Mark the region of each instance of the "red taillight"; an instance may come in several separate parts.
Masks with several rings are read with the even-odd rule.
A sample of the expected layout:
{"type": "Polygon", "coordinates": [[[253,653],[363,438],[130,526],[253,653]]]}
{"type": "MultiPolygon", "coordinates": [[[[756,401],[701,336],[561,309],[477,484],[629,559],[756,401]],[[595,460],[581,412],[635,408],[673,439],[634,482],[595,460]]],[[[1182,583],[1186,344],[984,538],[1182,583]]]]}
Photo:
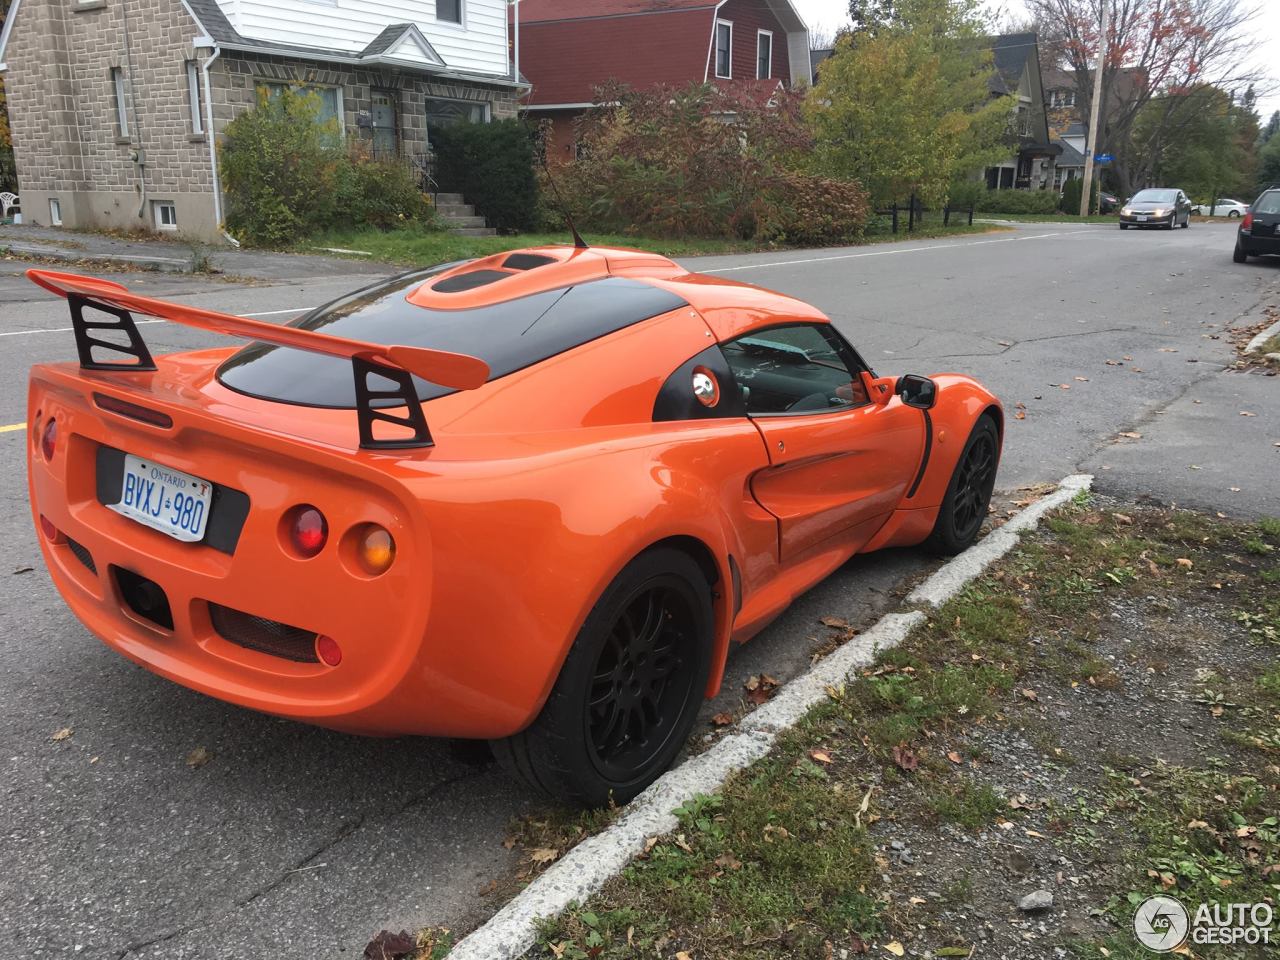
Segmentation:
{"type": "Polygon", "coordinates": [[[1241,232],[1250,233],[1253,220],[1253,215],[1251,211],[1245,214],[1240,227],[1241,232]]]}
{"type": "Polygon", "coordinates": [[[327,540],[328,529],[326,517],[316,508],[306,504],[292,509],[289,525],[289,536],[294,549],[304,558],[314,557],[322,550],[327,540]]]}
{"type": "Polygon", "coordinates": [[[316,654],[319,660],[326,665],[332,667],[338,666],[342,660],[342,650],[335,640],[325,635],[318,635],[315,644],[316,654]]]}
{"type": "Polygon", "coordinates": [[[101,409],[151,425],[163,428],[170,428],[174,425],[172,418],[163,412],[157,411],[111,396],[95,392],[93,396],[96,405],[101,409]]]}
{"type": "Polygon", "coordinates": [[[41,434],[40,446],[44,457],[47,461],[52,461],[56,449],[57,431],[57,420],[51,417],[46,423],[41,434]]]}
{"type": "Polygon", "coordinates": [[[39,517],[39,524],[42,532],[47,539],[51,541],[55,541],[58,535],[58,531],[55,525],[45,516],[42,513],[39,517]]]}

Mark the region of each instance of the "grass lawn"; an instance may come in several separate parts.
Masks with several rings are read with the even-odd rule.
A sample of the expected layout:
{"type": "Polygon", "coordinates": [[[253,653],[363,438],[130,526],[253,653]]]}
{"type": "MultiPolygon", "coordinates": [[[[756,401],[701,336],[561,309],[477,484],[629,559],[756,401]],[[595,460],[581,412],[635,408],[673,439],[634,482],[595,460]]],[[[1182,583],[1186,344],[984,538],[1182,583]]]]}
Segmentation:
{"type": "Polygon", "coordinates": [[[979,219],[989,219],[1033,223],[1082,223],[1115,225],[1119,218],[1115,215],[1094,215],[1083,217],[1077,215],[1059,214],[990,213],[975,213],[975,221],[979,219]]]}
{"type": "MultiPolygon", "coordinates": [[[[1151,956],[1133,937],[1134,904],[1162,892],[1188,904],[1274,902],[1280,890],[1280,520],[1247,525],[1193,513],[1081,497],[876,664],[837,690],[764,759],[731,779],[722,792],[687,803],[674,834],[650,839],[645,854],[594,898],[544,926],[534,957],[744,960],[922,957],[1110,958],[1128,960],[1151,956]],[[1019,902],[1032,891],[1053,904],[1036,910],[1019,902]]],[[[564,813],[561,836],[530,837],[529,876],[582,835],[564,813]]],[[[1235,960],[1272,955],[1266,946],[1196,946],[1186,956],[1235,960]]]]}
{"type": "MultiPolygon", "coordinates": [[[[486,256],[508,250],[534,246],[573,243],[569,233],[529,233],[511,236],[467,237],[447,232],[427,231],[411,228],[384,232],[370,228],[331,231],[307,241],[297,252],[314,253],[325,247],[365,252],[377,260],[408,265],[427,265],[486,256]]],[[[638,248],[673,257],[754,252],[787,248],[764,246],[752,242],[717,239],[663,239],[629,235],[586,232],[585,239],[593,245],[638,248]]],[[[912,233],[882,234],[867,236],[863,244],[991,232],[991,225],[974,224],[945,227],[930,225],[912,233]]]]}

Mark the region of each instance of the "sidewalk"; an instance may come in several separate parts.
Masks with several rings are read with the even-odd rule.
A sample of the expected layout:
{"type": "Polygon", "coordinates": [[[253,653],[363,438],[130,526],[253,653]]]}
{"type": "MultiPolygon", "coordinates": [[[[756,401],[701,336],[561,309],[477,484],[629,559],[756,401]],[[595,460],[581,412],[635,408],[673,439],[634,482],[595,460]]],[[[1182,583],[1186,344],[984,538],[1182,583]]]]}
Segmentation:
{"type": "Polygon", "coordinates": [[[247,279],[274,281],[356,274],[384,275],[392,271],[386,264],[363,259],[345,259],[322,255],[291,254],[237,249],[228,246],[186,242],[179,240],[125,239],[102,234],[43,227],[3,225],[0,229],[0,254],[77,264],[85,262],[116,265],[123,269],[183,273],[215,273],[247,279]]]}

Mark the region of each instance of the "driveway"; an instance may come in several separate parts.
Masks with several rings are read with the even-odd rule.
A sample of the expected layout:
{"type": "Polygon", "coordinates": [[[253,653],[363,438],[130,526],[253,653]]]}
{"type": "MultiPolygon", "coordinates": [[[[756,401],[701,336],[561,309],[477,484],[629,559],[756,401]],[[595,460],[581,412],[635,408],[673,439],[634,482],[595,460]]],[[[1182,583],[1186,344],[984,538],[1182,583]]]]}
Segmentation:
{"type": "MultiPolygon", "coordinates": [[[[498,770],[438,741],[356,739],[245,712],[164,682],[107,651],[69,615],[42,569],[26,501],[21,429],[1,432],[0,535],[8,546],[0,574],[0,822],[0,957],[314,959],[357,956],[376,930],[437,924],[463,929],[493,909],[480,890],[517,867],[502,841],[509,820],[538,806],[498,770]],[[198,747],[212,758],[200,766],[186,762],[198,747]]],[[[879,373],[966,371],[979,376],[1004,399],[1009,416],[1005,457],[998,486],[1007,492],[1084,469],[1099,474],[1099,488],[1207,507],[1235,516],[1280,515],[1280,379],[1224,371],[1232,357],[1227,328],[1252,322],[1263,302],[1280,300],[1280,263],[1231,264],[1232,225],[1196,225],[1184,232],[1139,232],[1092,226],[1029,225],[1008,233],[860,248],[700,259],[689,266],[806,297],[828,312],[879,373]]],[[[895,589],[927,561],[911,550],[852,561],[730,661],[724,695],[707,713],[736,701],[744,677],[764,670],[784,680],[807,665],[819,615],[865,622],[893,603],[895,589]]],[[[64,305],[0,271],[0,428],[24,420],[25,370],[33,362],[73,358],[64,305]]],[[[123,279],[184,301],[283,321],[368,279],[368,272],[291,280],[287,266],[266,286],[133,275],[123,279]]],[[[159,325],[143,328],[156,351],[209,344],[203,334],[159,325]]]]}

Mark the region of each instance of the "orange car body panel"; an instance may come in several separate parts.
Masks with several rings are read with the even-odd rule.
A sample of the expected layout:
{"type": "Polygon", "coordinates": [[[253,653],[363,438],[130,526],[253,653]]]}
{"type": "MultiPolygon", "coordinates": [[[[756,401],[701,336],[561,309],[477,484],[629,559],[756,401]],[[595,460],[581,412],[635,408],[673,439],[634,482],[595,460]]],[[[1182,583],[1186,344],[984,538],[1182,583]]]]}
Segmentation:
{"type": "MultiPolygon", "coordinates": [[[[664,258],[636,251],[553,247],[527,251],[557,262],[447,297],[420,286],[405,296],[409,303],[435,309],[464,309],[610,276],[634,277],[679,295],[687,305],[600,337],[514,372],[423,403],[436,445],[404,450],[360,449],[355,411],[274,403],[230,390],[214,374],[232,349],[203,350],[156,358],[156,371],[93,371],[72,363],[35,366],[29,389],[29,490],[33,516],[48,518],[59,534],[39,541],[53,579],[75,614],[107,644],[148,669],[204,693],[262,711],[363,734],[501,737],[520,730],[536,716],[583,621],[605,588],[630,560],[657,542],[679,537],[709,569],[716,615],[711,695],[718,689],[729,644],[753,636],[800,594],[859,551],[920,542],[930,533],[961,448],[977,416],[1000,407],[992,395],[966,376],[941,376],[927,470],[922,413],[894,399],[830,413],[774,419],[724,418],[653,422],[654,401],[673,370],[716,343],[780,323],[829,323],[818,310],[795,299],[730,281],[691,274],[664,258]],[[247,494],[250,507],[233,554],[177,541],[99,503],[95,477],[100,447],[124,451],[247,494]],[[339,666],[293,662],[228,641],[211,623],[211,602],[335,639],[344,653],[339,666]],[[138,616],[124,602],[112,566],[161,584],[174,615],[172,631],[138,616]],[[298,504],[315,505],[328,517],[329,542],[317,557],[302,559],[289,548],[281,517],[298,504]],[[387,573],[370,577],[352,559],[352,533],[372,521],[393,533],[397,557],[387,573]],[[172,427],[153,426],[104,409],[95,395],[134,403],[172,418],[172,427]],[[58,421],[58,440],[51,462],[40,451],[41,424],[58,421]],[[78,558],[67,538],[92,555],[96,573],[78,558]]],[[[479,360],[461,355],[332,338],[137,297],[108,282],[32,271],[42,285],[191,325],[337,356],[361,356],[471,386],[479,360]]],[[[483,269],[504,272],[505,254],[459,266],[445,277],[483,269]]]]}

